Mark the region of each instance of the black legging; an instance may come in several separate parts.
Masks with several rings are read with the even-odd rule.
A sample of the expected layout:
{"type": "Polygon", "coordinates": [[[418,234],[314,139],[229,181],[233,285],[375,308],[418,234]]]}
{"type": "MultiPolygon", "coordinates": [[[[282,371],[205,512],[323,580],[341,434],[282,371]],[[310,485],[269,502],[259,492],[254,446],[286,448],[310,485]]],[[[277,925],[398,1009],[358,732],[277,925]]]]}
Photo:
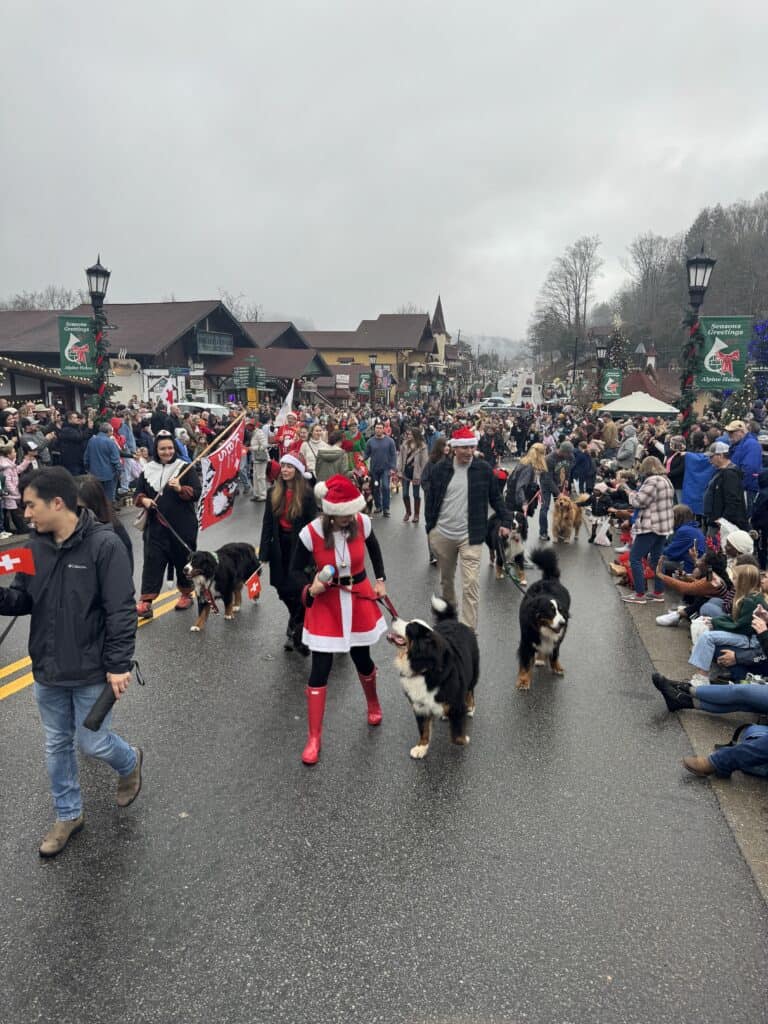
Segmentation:
{"type": "MultiPolygon", "coordinates": [[[[313,688],[323,687],[327,684],[333,661],[333,653],[313,651],[310,674],[308,685],[313,688]]],[[[352,647],[349,652],[353,662],[359,673],[367,675],[374,671],[375,666],[371,658],[369,646],[352,647]]]]}
{"type": "Polygon", "coordinates": [[[283,583],[276,587],[279,599],[284,603],[289,612],[290,626],[295,629],[303,623],[304,615],[304,609],[301,599],[301,591],[297,589],[290,575],[289,571],[292,553],[292,532],[286,531],[279,528],[277,535],[280,551],[283,583]]]}
{"type": "MultiPolygon", "coordinates": [[[[189,559],[190,551],[163,528],[163,533],[146,530],[145,535],[144,558],[142,573],[141,590],[142,597],[157,596],[162,589],[165,571],[168,566],[172,566],[175,571],[177,586],[181,589],[190,589],[192,585],[184,573],[184,567],[189,559]]],[[[191,547],[195,548],[193,539],[191,547]]]]}

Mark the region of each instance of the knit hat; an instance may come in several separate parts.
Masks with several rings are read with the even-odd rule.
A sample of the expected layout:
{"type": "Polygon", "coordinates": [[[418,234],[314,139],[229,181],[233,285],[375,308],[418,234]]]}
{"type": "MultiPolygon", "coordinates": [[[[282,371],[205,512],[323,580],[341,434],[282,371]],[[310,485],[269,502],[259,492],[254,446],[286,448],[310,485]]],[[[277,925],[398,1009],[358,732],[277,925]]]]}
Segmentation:
{"type": "Polygon", "coordinates": [[[323,512],[329,515],[345,516],[362,512],[366,505],[365,499],[353,482],[341,474],[337,474],[324,481],[318,482],[315,487],[315,496],[322,505],[323,512]]]}
{"type": "Polygon", "coordinates": [[[730,544],[739,554],[752,554],[754,550],[754,544],[753,539],[747,531],[743,530],[736,530],[727,534],[725,540],[726,544],[730,544]]]}
{"type": "Polygon", "coordinates": [[[470,427],[463,427],[454,432],[448,444],[452,447],[476,446],[478,442],[476,434],[470,427]]]}
{"type": "Polygon", "coordinates": [[[312,474],[308,472],[305,462],[299,455],[295,454],[287,453],[280,458],[280,464],[285,464],[293,466],[306,479],[312,479],[312,474]]]}
{"type": "Polygon", "coordinates": [[[633,438],[636,434],[636,428],[630,422],[623,427],[623,432],[625,437],[629,436],[633,438]]]}

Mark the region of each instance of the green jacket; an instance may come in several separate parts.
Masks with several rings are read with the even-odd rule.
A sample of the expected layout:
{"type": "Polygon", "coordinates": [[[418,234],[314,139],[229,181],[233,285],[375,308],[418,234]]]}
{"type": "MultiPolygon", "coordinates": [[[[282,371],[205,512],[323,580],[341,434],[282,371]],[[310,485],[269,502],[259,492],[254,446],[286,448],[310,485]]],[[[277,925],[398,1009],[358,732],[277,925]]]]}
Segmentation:
{"type": "Polygon", "coordinates": [[[748,595],[743,600],[740,607],[738,618],[734,620],[727,616],[720,616],[712,619],[712,630],[719,630],[746,636],[754,635],[751,622],[755,608],[759,606],[767,607],[765,601],[761,595],[748,595]]]}

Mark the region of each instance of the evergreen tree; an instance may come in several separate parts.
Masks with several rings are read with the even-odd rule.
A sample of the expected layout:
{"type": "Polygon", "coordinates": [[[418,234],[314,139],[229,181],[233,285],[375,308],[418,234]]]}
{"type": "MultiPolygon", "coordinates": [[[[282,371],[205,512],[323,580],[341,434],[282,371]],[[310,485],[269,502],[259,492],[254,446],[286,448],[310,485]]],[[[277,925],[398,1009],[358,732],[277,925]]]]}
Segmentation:
{"type": "Polygon", "coordinates": [[[606,365],[610,369],[621,369],[624,374],[628,372],[630,361],[630,341],[623,332],[621,319],[617,314],[613,319],[613,330],[610,337],[606,365]]]}

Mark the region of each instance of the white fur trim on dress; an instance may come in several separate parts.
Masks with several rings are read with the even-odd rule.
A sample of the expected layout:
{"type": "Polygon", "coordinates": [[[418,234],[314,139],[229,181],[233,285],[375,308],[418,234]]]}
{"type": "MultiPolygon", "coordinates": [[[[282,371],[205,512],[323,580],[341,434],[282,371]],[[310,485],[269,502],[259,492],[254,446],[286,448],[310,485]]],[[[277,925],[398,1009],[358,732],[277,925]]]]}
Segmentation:
{"type": "Polygon", "coordinates": [[[431,595],[431,605],[434,611],[439,614],[443,614],[448,610],[448,605],[446,601],[436,595],[431,595]]]}

